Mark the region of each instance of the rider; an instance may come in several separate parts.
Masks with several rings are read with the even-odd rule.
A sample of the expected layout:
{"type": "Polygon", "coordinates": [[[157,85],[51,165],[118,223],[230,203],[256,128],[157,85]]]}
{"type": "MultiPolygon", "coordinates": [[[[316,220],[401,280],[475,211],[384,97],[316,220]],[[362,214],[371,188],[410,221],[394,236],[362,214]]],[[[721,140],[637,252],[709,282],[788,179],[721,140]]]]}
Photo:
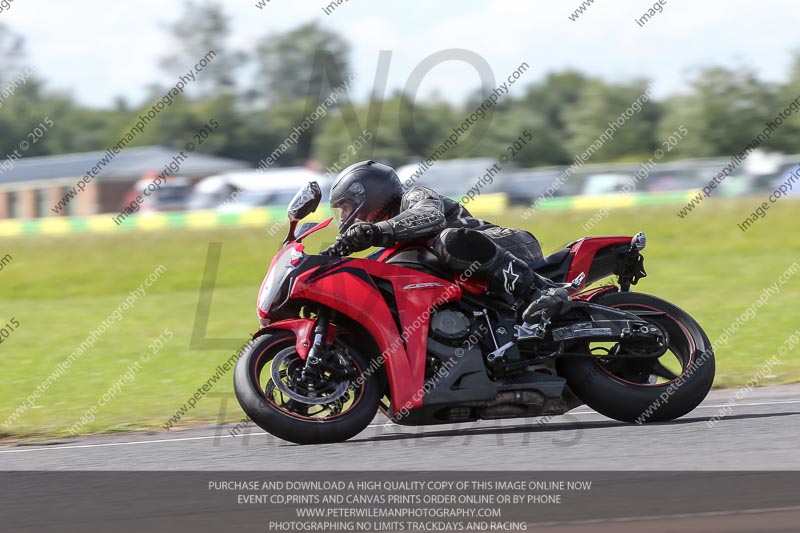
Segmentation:
{"type": "Polygon", "coordinates": [[[330,205],[337,218],[340,235],[336,242],[349,253],[364,250],[372,246],[390,246],[400,242],[433,240],[433,251],[441,263],[455,273],[464,272],[477,261],[481,265],[471,270],[484,278],[493,292],[511,294],[518,306],[531,301],[521,316],[528,326],[544,318],[548,319],[557,314],[569,299],[568,293],[532,270],[529,266],[542,258],[538,241],[527,231],[501,227],[473,217],[462,205],[425,187],[417,185],[404,192],[398,176],[391,167],[372,161],[364,161],[349,166],[338,175],[331,187],[330,205]]]}

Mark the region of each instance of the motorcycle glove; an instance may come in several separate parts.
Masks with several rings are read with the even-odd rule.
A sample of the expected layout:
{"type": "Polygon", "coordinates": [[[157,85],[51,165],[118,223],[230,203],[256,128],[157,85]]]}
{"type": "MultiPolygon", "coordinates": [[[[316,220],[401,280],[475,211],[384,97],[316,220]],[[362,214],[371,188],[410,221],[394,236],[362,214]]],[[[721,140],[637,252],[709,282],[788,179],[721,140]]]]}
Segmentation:
{"type": "Polygon", "coordinates": [[[339,235],[334,243],[329,246],[325,249],[320,252],[319,255],[324,256],[334,256],[343,257],[351,254],[352,252],[346,244],[342,241],[342,237],[339,235]]]}
{"type": "Polygon", "coordinates": [[[365,222],[357,222],[347,229],[341,237],[341,239],[352,252],[356,252],[364,250],[378,243],[380,235],[380,231],[374,224],[365,222]]]}

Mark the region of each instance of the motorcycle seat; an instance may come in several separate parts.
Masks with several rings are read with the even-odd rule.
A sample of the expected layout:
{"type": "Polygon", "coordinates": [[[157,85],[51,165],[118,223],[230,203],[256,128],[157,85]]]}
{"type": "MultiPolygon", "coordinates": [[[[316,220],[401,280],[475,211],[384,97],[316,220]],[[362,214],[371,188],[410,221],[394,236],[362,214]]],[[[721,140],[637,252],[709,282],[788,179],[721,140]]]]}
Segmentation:
{"type": "Polygon", "coordinates": [[[566,247],[545,257],[541,260],[531,265],[532,269],[536,270],[547,267],[551,267],[559,265],[565,260],[570,253],[571,249],[566,247]]]}

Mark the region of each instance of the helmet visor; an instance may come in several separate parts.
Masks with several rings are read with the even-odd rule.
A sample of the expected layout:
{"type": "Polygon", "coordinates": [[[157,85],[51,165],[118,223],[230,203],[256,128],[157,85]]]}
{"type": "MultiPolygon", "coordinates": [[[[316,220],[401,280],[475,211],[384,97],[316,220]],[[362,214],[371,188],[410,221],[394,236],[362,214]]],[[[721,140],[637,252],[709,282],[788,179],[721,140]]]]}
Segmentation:
{"type": "Polygon", "coordinates": [[[332,211],[337,220],[339,231],[342,232],[348,228],[355,220],[364,205],[366,198],[366,193],[363,185],[359,182],[354,182],[346,190],[340,191],[332,188],[330,204],[332,211]]]}
{"type": "Polygon", "coordinates": [[[350,201],[343,201],[337,206],[332,208],[332,212],[335,219],[340,230],[344,229],[350,225],[355,209],[354,204],[350,201]]]}

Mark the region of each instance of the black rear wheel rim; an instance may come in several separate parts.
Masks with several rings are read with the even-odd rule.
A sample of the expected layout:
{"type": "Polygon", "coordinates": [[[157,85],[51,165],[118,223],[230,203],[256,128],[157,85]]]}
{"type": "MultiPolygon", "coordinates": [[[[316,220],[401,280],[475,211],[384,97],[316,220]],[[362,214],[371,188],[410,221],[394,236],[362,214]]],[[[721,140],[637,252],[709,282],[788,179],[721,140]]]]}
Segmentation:
{"type": "MultiPolygon", "coordinates": [[[[596,362],[598,368],[615,379],[631,385],[642,387],[663,387],[674,383],[687,373],[695,360],[696,348],[695,340],[687,328],[680,320],[669,314],[658,316],[647,316],[646,320],[652,322],[668,334],[668,351],[658,358],[641,360],[637,359],[604,359],[600,356],[596,362]]],[[[623,303],[607,306],[614,308],[625,310],[637,309],[662,312],[664,311],[644,304],[632,303],[623,303]]]]}

